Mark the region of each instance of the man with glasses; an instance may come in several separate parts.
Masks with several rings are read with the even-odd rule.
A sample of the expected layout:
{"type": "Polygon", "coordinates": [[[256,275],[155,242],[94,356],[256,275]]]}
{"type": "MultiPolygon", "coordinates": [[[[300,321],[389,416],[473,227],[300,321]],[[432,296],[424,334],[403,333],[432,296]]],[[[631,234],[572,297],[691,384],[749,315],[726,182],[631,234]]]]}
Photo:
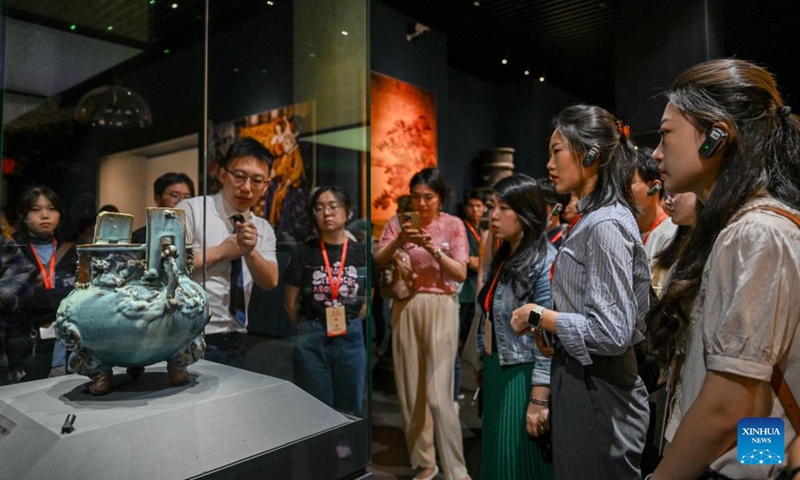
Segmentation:
{"type": "Polygon", "coordinates": [[[274,289],[278,282],[278,269],[275,234],[268,221],[252,214],[250,210],[263,196],[267,187],[268,174],[274,157],[264,146],[254,139],[247,137],[233,143],[220,163],[218,173],[222,186],[221,191],[211,196],[193,198],[180,202],[176,207],[186,210],[186,241],[194,246],[194,268],[192,279],[203,282],[203,267],[206,271],[205,282],[211,319],[205,330],[206,348],[204,359],[244,369],[245,348],[243,335],[247,332],[247,308],[254,283],[264,290],[274,289]],[[206,210],[205,246],[203,211],[204,206],[206,210]]]}
{"type": "MultiPolygon", "coordinates": [[[[189,176],[184,173],[169,172],[159,177],[154,183],[154,202],[157,207],[170,208],[174,207],[181,201],[195,196],[195,191],[193,182],[189,176]]],[[[146,242],[146,225],[132,233],[132,243],[136,243],[140,244],[146,242]]]]}

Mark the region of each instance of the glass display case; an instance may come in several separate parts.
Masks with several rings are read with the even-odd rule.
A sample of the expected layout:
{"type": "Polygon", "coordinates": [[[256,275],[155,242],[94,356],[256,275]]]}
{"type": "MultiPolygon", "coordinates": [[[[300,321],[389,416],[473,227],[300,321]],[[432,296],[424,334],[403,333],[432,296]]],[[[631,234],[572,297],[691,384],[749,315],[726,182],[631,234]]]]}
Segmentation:
{"type": "MultiPolygon", "coordinates": [[[[0,47],[2,54],[2,181],[0,199],[3,214],[2,277],[0,283],[0,462],[17,478],[41,478],[58,469],[67,478],[134,477],[141,478],[366,478],[370,454],[370,380],[367,375],[373,329],[366,310],[371,288],[368,182],[369,3],[365,0],[76,0],[62,3],[42,0],[1,0],[0,47]],[[99,238],[95,223],[100,211],[132,215],[132,220],[111,243],[147,246],[156,257],[165,242],[147,222],[149,207],[185,210],[186,245],[193,249],[193,267],[180,270],[207,290],[209,323],[205,326],[204,355],[178,376],[168,358],[149,366],[117,359],[105,379],[74,374],[78,349],[64,350],[61,301],[89,280],[76,278],[78,257],[95,276],[103,260],[86,254],[99,238]]],[[[108,323],[131,321],[123,300],[108,302],[108,323]]],[[[113,347],[127,343],[111,328],[101,337],[113,347]]],[[[150,300],[137,297],[142,309],[159,307],[156,293],[150,300]]],[[[80,362],[91,361],[94,346],[86,345],[80,362]]],[[[152,340],[145,337],[127,348],[148,348],[152,340]]],[[[110,287],[104,295],[120,295],[122,283],[110,287]]]]}

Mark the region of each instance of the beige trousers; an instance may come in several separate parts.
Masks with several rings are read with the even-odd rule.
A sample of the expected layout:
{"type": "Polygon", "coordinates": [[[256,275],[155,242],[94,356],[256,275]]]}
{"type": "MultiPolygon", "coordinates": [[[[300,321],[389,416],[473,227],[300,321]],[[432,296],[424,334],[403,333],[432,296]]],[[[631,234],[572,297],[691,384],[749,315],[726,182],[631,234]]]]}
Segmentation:
{"type": "Polygon", "coordinates": [[[454,362],[458,340],[458,305],[453,296],[419,293],[403,301],[395,301],[392,312],[392,340],[395,380],[406,441],[412,466],[416,468],[432,468],[436,463],[437,447],[445,480],[461,480],[467,476],[463,453],[461,426],[453,402],[454,362]]]}

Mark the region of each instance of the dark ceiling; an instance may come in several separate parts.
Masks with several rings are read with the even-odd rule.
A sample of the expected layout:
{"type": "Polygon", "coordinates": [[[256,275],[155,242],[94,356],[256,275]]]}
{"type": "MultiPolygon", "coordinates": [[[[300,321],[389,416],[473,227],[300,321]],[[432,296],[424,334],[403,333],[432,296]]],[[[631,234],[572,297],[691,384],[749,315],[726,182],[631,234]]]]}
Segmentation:
{"type": "Polygon", "coordinates": [[[528,69],[531,78],[537,78],[544,73],[547,82],[592,103],[613,104],[614,88],[614,0],[377,0],[389,7],[447,35],[449,63],[454,67],[478,77],[495,82],[520,81],[528,69]],[[587,71],[593,72],[592,81],[586,81],[587,71]],[[504,66],[501,61],[504,57],[509,61],[504,66]]]}
{"type": "MultiPolygon", "coordinates": [[[[652,18],[680,18],[685,12],[704,4],[706,10],[713,10],[719,34],[717,55],[736,57],[754,61],[767,67],[776,74],[783,91],[790,101],[800,95],[800,76],[796,56],[800,35],[796,20],[800,14],[800,3],[795,0],[688,0],[681,2],[667,2],[652,0],[375,0],[446,35],[448,40],[448,60],[451,66],[483,79],[499,83],[521,80],[527,68],[534,80],[544,72],[547,82],[588,102],[611,108],[615,106],[615,56],[620,50],[615,42],[631,25],[621,24],[622,17],[634,22],[638,17],[654,27],[642,35],[642,41],[656,46],[668,41],[670,36],[687,36],[680,28],[660,29],[661,23],[652,18]],[[509,62],[504,66],[501,61],[506,54],[509,62]]],[[[685,65],[679,54],[654,60],[665,65],[669,74],[658,87],[664,88],[685,65]],[[670,64],[678,70],[670,71],[670,64]]]]}

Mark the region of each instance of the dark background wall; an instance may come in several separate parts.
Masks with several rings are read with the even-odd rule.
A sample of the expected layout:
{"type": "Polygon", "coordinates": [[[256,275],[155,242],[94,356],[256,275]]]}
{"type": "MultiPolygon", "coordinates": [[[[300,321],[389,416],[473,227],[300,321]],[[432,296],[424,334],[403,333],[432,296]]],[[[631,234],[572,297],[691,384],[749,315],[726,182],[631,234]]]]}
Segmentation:
{"type": "Polygon", "coordinates": [[[476,160],[480,150],[498,147],[512,147],[516,149],[515,158],[516,171],[535,176],[545,176],[551,118],[564,106],[575,103],[578,99],[534,78],[510,84],[494,84],[449,67],[447,63],[447,37],[439,32],[430,31],[409,42],[405,38],[406,27],[412,19],[378,3],[371,2],[371,68],[375,71],[415,85],[434,93],[436,97],[438,130],[438,156],[439,168],[455,192],[449,209],[454,212],[468,189],[482,184],[476,160]]]}

